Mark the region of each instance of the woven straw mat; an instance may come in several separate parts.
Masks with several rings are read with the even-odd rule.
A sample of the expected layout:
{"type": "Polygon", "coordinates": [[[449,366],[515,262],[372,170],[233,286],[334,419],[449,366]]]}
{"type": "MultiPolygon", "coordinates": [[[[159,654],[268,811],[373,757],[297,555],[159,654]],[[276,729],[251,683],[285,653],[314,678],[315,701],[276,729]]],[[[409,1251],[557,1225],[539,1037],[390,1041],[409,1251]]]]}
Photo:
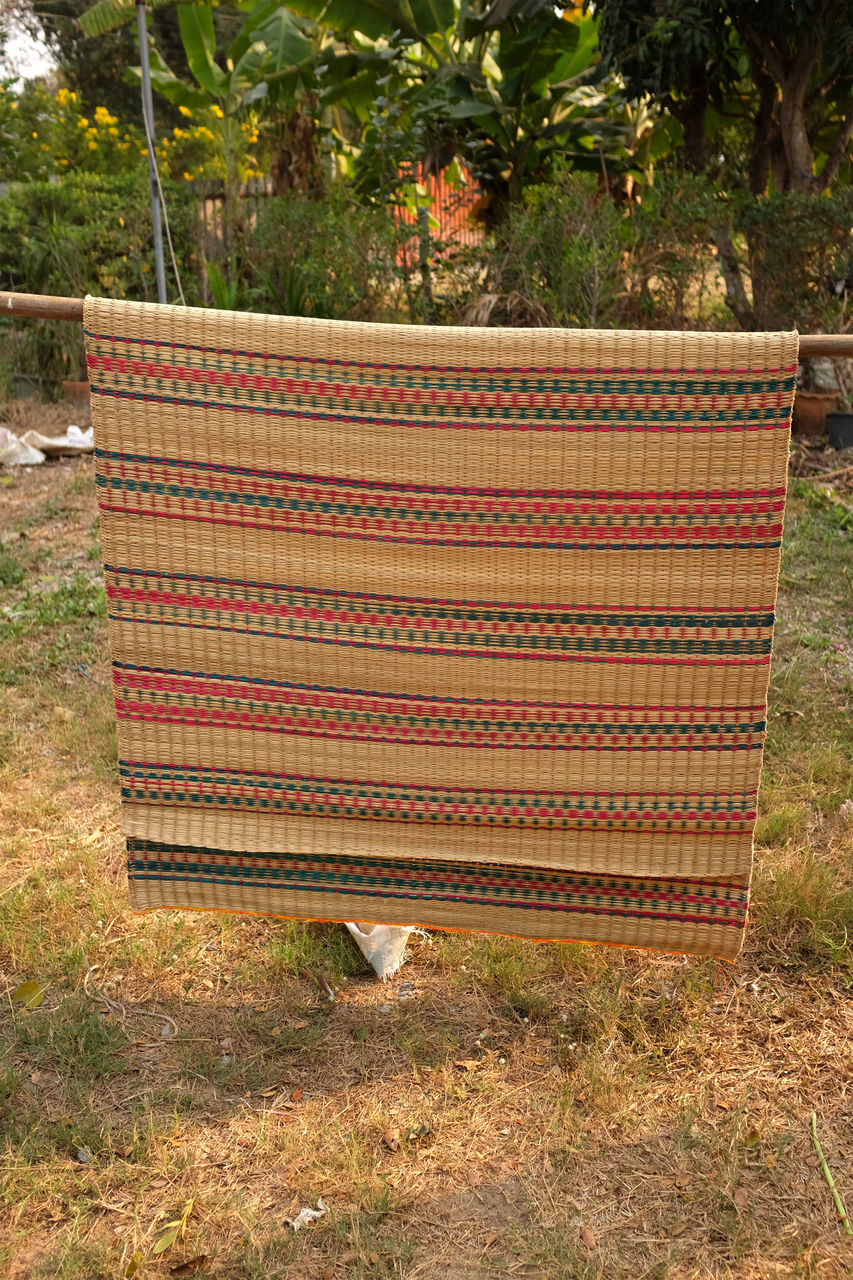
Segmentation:
{"type": "Polygon", "coordinates": [[[798,336],[397,327],[163,307],[88,298],[85,313],[131,898],[134,907],[212,908],[303,918],[373,921],[624,944],[734,958],[743,938],[762,747],[798,336]]]}

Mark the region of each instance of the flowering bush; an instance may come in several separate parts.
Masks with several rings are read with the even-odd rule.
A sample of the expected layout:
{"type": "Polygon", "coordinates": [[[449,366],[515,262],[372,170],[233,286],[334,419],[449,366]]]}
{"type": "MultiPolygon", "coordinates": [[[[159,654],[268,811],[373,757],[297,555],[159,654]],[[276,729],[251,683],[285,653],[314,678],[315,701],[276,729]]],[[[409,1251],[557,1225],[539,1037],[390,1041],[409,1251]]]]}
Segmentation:
{"type": "Polygon", "coordinates": [[[124,125],[104,107],[97,106],[91,116],[85,114],[77,93],[64,88],[52,92],[37,83],[16,96],[11,84],[0,85],[0,124],[2,143],[0,154],[0,179],[7,181],[49,178],[68,172],[111,174],[130,171],[137,167],[143,147],[141,130],[132,125],[124,125]]]}
{"type": "Polygon", "coordinates": [[[200,108],[194,112],[184,105],[178,108],[187,125],[178,126],[156,139],[156,151],[161,172],[167,171],[174,180],[204,179],[221,180],[227,177],[226,145],[233,146],[237,160],[237,177],[240,182],[263,174],[253,150],[259,140],[258,128],[250,118],[225,120],[222,110],[215,104],[207,108],[200,108]]]}

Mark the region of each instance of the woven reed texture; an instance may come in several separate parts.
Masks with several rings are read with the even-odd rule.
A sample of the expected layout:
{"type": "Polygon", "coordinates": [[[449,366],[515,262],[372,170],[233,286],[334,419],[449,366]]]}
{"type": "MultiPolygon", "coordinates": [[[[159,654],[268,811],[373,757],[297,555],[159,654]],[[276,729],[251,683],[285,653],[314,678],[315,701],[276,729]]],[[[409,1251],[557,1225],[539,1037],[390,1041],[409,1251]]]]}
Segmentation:
{"type": "Polygon", "coordinates": [[[503,932],[538,938],[591,940],[735,957],[745,924],[780,547],[798,336],[396,327],[206,311],[87,299],[85,316],[132,903],[138,907],[176,906],[503,932]]]}

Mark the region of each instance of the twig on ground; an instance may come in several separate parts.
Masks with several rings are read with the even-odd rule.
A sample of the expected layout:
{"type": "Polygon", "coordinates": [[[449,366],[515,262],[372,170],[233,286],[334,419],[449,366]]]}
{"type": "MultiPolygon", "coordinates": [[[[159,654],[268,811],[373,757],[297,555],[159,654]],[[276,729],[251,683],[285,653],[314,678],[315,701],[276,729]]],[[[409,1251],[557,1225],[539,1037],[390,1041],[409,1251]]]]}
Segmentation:
{"type": "Polygon", "coordinates": [[[835,479],[848,474],[853,473],[853,464],[833,471],[823,472],[823,471],[811,476],[801,477],[805,482],[822,481],[831,479],[835,479]]]}
{"type": "MultiPolygon", "coordinates": [[[[92,966],[84,952],[83,956],[86,972],[83,984],[85,993],[102,1002],[110,1012],[121,1018],[122,1025],[126,1022],[128,1010],[124,1004],[113,999],[97,983],[94,978],[94,973],[97,966],[92,966]]],[[[145,1016],[158,1019],[162,1022],[170,1024],[172,1037],[178,1034],[178,1024],[173,1017],[163,1012],[139,1008],[133,1008],[129,1011],[136,1016],[145,1016]]]]}
{"type": "Polygon", "coordinates": [[[823,1173],[833,1198],[842,1225],[847,1235],[853,1235],[853,1228],[850,1223],[844,1203],[838,1190],[822,1149],[817,1132],[817,1125],[816,1112],[811,1113],[811,1128],[813,1144],[820,1160],[823,1173]]]}
{"type": "Polygon", "coordinates": [[[330,1001],[334,1001],[336,997],[334,990],[329,982],[324,975],[315,973],[307,967],[303,967],[300,971],[301,976],[313,981],[327,997],[330,1001]]]}

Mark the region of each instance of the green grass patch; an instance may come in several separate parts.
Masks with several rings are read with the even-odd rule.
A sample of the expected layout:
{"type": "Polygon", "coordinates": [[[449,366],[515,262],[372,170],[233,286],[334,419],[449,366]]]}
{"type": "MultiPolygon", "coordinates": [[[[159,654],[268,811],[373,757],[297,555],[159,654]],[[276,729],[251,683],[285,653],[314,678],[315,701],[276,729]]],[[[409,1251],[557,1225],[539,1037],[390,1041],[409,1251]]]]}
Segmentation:
{"type": "Polygon", "coordinates": [[[15,1012],[11,1045],[12,1053],[22,1056],[35,1067],[51,1066],[65,1076],[72,1075],[78,1081],[90,1081],[118,1074],[127,1069],[123,1054],[127,1044],[126,1035],[116,1023],[99,1012],[85,995],[77,992],[62,999],[56,1009],[51,1008],[46,1004],[35,1010],[15,1012]]]}
{"type": "Polygon", "coordinates": [[[0,587],[9,587],[14,586],[21,582],[25,575],[24,567],[13,554],[5,549],[0,549],[0,587]]]}

